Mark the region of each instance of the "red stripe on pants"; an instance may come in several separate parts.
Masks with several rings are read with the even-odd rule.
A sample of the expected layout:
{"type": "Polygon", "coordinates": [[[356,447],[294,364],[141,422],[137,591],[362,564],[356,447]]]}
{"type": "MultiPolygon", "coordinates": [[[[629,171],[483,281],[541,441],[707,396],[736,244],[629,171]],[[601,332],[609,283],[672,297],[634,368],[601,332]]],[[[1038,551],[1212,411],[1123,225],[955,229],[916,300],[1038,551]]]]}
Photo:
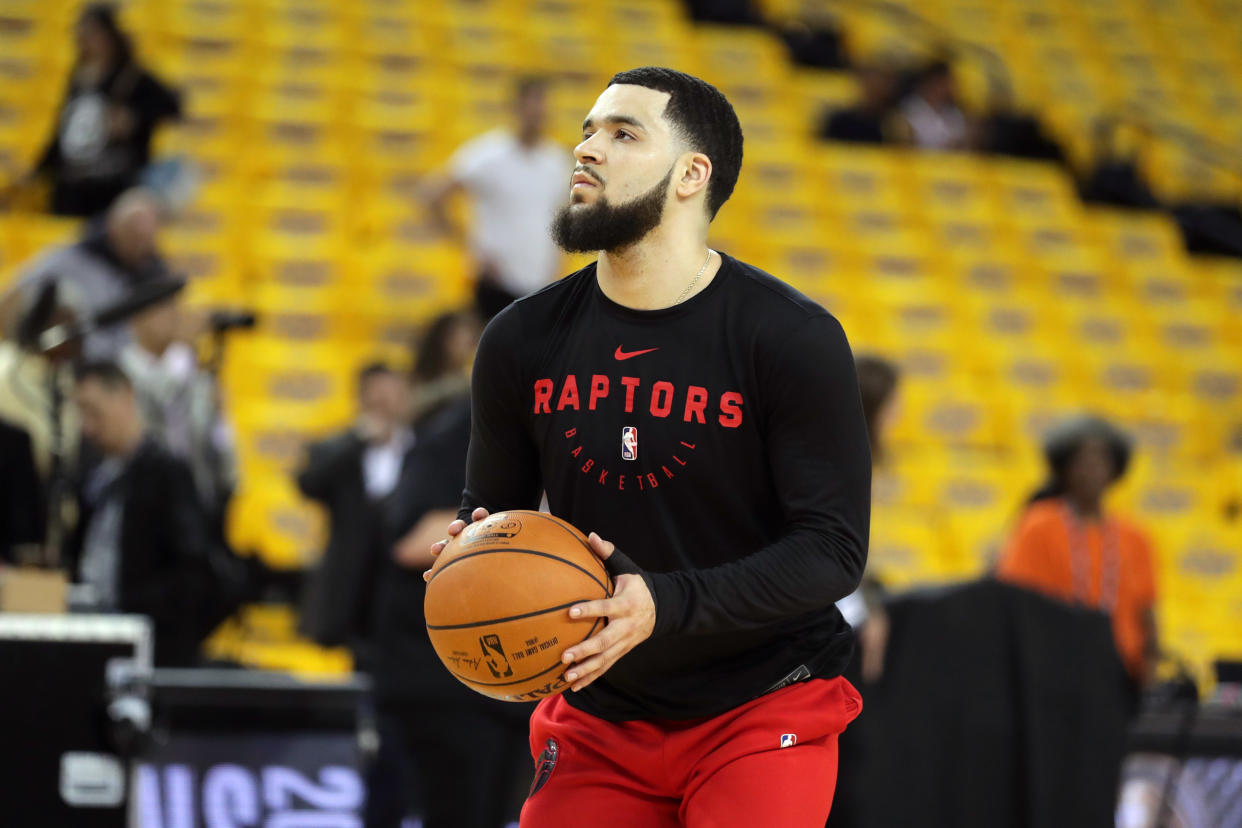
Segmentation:
{"type": "Polygon", "coordinates": [[[776,691],[712,718],[687,721],[638,721],[611,723],[574,709],[561,695],[541,702],[531,718],[532,757],[543,755],[550,739],[556,744],[557,761],[543,785],[529,797],[522,811],[521,828],[802,828],[822,828],[829,812],[837,775],[837,737],[862,709],[858,692],[841,677],[829,680],[815,679],[776,691]]]}

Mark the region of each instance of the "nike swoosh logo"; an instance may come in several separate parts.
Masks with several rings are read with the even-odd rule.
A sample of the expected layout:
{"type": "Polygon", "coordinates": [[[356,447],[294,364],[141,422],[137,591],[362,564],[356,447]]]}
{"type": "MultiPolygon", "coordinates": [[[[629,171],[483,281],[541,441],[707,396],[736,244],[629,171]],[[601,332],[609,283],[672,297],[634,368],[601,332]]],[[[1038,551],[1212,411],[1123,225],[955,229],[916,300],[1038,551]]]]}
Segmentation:
{"type": "Polygon", "coordinates": [[[621,346],[618,346],[614,354],[615,359],[619,361],[627,360],[628,359],[658,350],[658,348],[651,348],[642,350],[627,352],[623,351],[621,346]]]}

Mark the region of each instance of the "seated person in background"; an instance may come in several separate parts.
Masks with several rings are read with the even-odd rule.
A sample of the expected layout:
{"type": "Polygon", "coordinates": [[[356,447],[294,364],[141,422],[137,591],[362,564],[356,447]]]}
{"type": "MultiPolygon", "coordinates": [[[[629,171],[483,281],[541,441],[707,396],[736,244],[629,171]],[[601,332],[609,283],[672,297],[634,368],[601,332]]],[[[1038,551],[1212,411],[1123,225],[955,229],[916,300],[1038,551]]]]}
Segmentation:
{"type": "Polygon", "coordinates": [[[829,140],[847,142],[879,144],[886,142],[893,98],[897,85],[896,73],[886,61],[872,60],[859,65],[856,70],[860,99],[856,105],[827,112],[820,126],[820,137],[829,140]]]}
{"type": "Polygon", "coordinates": [[[235,483],[235,461],[231,431],[222,416],[215,378],[199,368],[197,356],[190,344],[176,339],[182,328],[182,316],[179,301],[174,297],[149,308],[133,318],[131,325],[133,339],[120,353],[119,364],[133,384],[141,413],[150,433],[161,441],[164,447],[189,466],[201,501],[214,526],[221,526],[226,505],[235,483]]]}
{"type": "Polygon", "coordinates": [[[1111,616],[1117,649],[1130,676],[1139,686],[1151,678],[1158,652],[1155,611],[1156,589],[1151,544],[1145,532],[1129,519],[1103,509],[1103,494],[1124,475],[1131,453],[1130,441],[1111,424],[1091,416],[1065,421],[1050,432],[1043,445],[1050,472],[1050,481],[1032,498],[997,567],[996,576],[1003,581],[1031,588],[1061,600],[1101,610],[1111,616]]]}
{"type": "MultiPolygon", "coordinates": [[[[69,309],[82,321],[127,296],[137,284],[166,276],[168,271],[157,251],[156,238],[162,218],[161,204],[155,196],[145,190],[134,189],[121,196],[109,210],[103,222],[89,228],[81,241],[48,250],[20,273],[16,287],[0,297],[0,334],[10,339],[16,335],[16,323],[22,309],[35,306],[37,297],[53,282],[56,287],[56,304],[69,309]]],[[[83,343],[83,354],[86,359],[114,359],[130,337],[129,326],[122,324],[88,334],[83,343]]]]}
{"type": "Polygon", "coordinates": [[[926,67],[920,74],[911,94],[903,100],[893,121],[897,138],[903,142],[928,150],[966,150],[972,145],[972,125],[959,105],[954,76],[950,64],[944,60],[937,60],[926,67]]]}
{"type": "Polygon", "coordinates": [[[327,646],[352,645],[360,669],[366,669],[367,653],[361,648],[369,634],[367,619],[383,534],[384,503],[396,488],[414,440],[408,425],[409,396],[405,378],[381,361],[363,367],[358,376],[359,417],[352,427],[308,447],[306,463],[296,477],[302,493],[326,507],[329,519],[329,539],[322,557],[308,579],[301,612],[300,630],[314,641],[327,646]]]}
{"type": "Polygon", "coordinates": [[[1013,157],[1053,161],[1062,163],[1066,160],[1063,151],[1034,114],[1020,109],[1008,84],[1001,79],[991,78],[989,91],[988,110],[979,126],[978,147],[982,152],[1013,157]]]}
{"type": "Polygon", "coordinates": [[[163,120],[180,118],[181,107],[178,95],[153,76],[137,61],[129,38],[118,26],[115,9],[105,3],[86,6],[75,27],[77,53],[53,134],[27,180],[46,175],[52,183],[51,212],[62,215],[88,217],[106,210],[121,193],[138,183],[139,175],[149,161],[151,140],[156,126],[163,120]]]}
{"type": "Polygon", "coordinates": [[[70,605],[86,611],[136,613],[150,616],[154,626],[156,664],[179,665],[192,663],[211,622],[207,620],[216,585],[214,561],[220,552],[212,546],[207,522],[188,467],[147,435],[131,382],[113,362],[84,363],[78,370],[74,399],[81,415],[83,438],[103,459],[85,472],[82,483],[79,524],[64,553],[75,586],[70,605]]]}

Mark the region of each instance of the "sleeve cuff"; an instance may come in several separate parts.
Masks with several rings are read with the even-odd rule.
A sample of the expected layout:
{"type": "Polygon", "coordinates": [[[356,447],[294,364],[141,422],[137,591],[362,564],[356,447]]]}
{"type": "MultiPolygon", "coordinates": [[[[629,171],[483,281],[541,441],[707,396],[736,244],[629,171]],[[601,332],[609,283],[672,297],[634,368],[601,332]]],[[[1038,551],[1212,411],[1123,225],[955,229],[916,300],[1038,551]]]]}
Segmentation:
{"type": "Polygon", "coordinates": [[[655,606],[655,623],[650,638],[655,638],[673,631],[676,620],[680,614],[676,609],[679,605],[675,581],[667,574],[646,572],[622,551],[614,548],[613,553],[605,563],[606,568],[613,577],[625,574],[639,575],[644,581],[655,606]]]}

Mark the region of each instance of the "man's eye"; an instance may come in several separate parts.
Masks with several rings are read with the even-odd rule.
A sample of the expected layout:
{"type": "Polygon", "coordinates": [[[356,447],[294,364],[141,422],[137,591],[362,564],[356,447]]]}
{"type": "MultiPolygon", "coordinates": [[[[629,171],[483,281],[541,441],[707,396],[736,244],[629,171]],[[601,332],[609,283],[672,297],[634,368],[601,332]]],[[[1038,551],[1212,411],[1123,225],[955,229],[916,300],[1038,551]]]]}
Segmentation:
{"type": "Polygon", "coordinates": [[[624,130],[620,130],[616,133],[616,137],[619,139],[623,138],[628,139],[632,139],[634,136],[626,131],[624,130]]]}

